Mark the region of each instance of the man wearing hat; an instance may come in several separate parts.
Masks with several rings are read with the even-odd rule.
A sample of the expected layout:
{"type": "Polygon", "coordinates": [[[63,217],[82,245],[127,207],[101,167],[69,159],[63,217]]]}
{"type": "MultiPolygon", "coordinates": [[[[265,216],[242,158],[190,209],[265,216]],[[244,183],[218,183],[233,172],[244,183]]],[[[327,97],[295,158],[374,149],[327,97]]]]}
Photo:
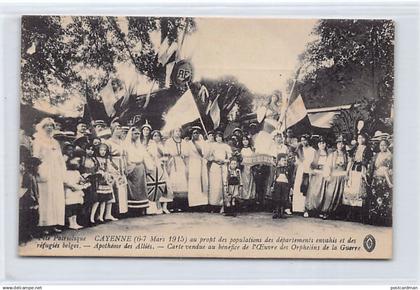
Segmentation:
{"type": "Polygon", "coordinates": [[[106,128],[106,125],[105,121],[101,120],[96,120],[94,121],[93,122],[93,126],[96,134],[97,134],[106,128]]]}
{"type": "Polygon", "coordinates": [[[77,124],[76,128],[76,132],[75,137],[76,139],[87,135],[87,124],[85,122],[81,121],[77,124]]]}

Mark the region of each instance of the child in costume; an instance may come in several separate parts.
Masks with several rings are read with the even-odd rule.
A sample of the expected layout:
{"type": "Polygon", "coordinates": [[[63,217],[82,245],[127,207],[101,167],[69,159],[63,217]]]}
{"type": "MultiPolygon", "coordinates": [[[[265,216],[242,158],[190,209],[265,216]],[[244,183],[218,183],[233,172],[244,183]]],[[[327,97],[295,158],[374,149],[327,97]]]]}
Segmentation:
{"type": "Polygon", "coordinates": [[[232,157],[229,163],[228,170],[227,179],[224,192],[224,201],[223,206],[225,215],[230,216],[236,216],[237,212],[237,199],[240,197],[243,184],[242,185],[241,171],[238,166],[238,162],[236,158],[232,157]]]}
{"type": "Polygon", "coordinates": [[[274,178],[272,188],[271,187],[272,193],[272,197],[274,205],[273,219],[286,218],[285,214],[285,210],[287,206],[291,187],[290,184],[289,172],[287,164],[287,154],[279,154],[277,158],[277,162],[274,174],[274,178]]]}

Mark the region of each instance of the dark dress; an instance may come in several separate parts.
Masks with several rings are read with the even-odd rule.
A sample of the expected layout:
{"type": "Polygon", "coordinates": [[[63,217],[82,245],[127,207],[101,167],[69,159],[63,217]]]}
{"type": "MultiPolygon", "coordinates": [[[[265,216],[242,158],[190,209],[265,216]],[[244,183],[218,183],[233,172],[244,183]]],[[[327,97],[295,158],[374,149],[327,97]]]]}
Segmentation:
{"type": "Polygon", "coordinates": [[[370,193],[369,193],[367,198],[368,208],[368,217],[371,223],[377,225],[381,225],[392,226],[392,189],[389,184],[392,183],[392,153],[390,152],[376,154],[371,163],[372,180],[370,193]]]}
{"type": "Polygon", "coordinates": [[[327,163],[327,152],[318,150],[315,154],[314,160],[311,165],[312,173],[310,178],[309,183],[308,189],[305,202],[305,206],[308,211],[317,211],[321,210],[323,199],[324,201],[326,186],[327,186],[327,182],[325,178],[326,172],[324,167],[327,163]]]}
{"type": "Polygon", "coordinates": [[[82,164],[82,168],[81,172],[90,183],[91,185],[90,187],[84,190],[85,196],[85,204],[87,205],[91,205],[94,203],[99,201],[97,192],[98,186],[99,176],[97,172],[99,168],[99,163],[96,157],[87,157],[83,159],[82,164]]]}

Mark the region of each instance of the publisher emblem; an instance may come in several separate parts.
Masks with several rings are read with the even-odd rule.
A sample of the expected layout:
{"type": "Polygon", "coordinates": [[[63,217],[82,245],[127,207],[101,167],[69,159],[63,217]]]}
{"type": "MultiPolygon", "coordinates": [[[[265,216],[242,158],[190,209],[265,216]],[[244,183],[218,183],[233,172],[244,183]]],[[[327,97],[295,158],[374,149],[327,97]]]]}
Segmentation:
{"type": "Polygon", "coordinates": [[[364,248],[367,252],[372,252],[374,249],[376,245],[376,241],[374,237],[370,234],[364,238],[363,244],[364,248]]]}

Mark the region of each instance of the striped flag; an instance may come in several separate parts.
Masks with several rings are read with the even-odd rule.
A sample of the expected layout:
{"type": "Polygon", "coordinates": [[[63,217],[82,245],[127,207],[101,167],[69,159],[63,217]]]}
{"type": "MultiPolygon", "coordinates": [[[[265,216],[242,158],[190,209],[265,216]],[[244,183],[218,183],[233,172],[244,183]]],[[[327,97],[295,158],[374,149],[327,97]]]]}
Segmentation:
{"type": "Polygon", "coordinates": [[[184,125],[200,118],[200,114],[191,91],[189,88],[180,98],[175,104],[172,108],[170,108],[165,117],[165,124],[162,130],[163,133],[168,133],[175,128],[179,128],[184,125]]]}
{"type": "Polygon", "coordinates": [[[220,124],[220,109],[218,103],[217,98],[216,98],[211,105],[208,113],[211,118],[213,122],[213,128],[216,129],[220,124]]]}
{"type": "Polygon", "coordinates": [[[288,128],[294,125],[303,119],[308,114],[304,103],[301,95],[299,95],[287,109],[286,109],[284,121],[280,126],[280,131],[283,131],[288,128]]]}

